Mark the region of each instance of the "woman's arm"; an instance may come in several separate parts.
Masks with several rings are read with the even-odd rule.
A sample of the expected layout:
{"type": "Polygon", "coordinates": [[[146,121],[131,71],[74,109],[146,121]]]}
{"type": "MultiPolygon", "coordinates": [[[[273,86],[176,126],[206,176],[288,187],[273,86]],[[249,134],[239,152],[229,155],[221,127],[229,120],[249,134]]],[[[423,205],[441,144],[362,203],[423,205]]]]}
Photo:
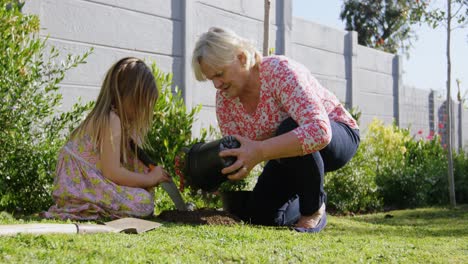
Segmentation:
{"type": "Polygon", "coordinates": [[[132,187],[145,188],[153,187],[161,182],[170,180],[170,178],[160,165],[147,174],[143,174],[130,171],[121,166],[120,156],[121,138],[121,125],[119,117],[115,114],[111,112],[109,123],[109,129],[106,129],[104,135],[100,158],[101,160],[103,175],[110,180],[119,185],[132,187]]]}
{"type": "Polygon", "coordinates": [[[273,88],[273,93],[276,101],[281,103],[282,107],[287,111],[291,118],[298,123],[298,127],[287,133],[261,141],[255,141],[236,136],[241,143],[241,148],[222,152],[220,156],[236,156],[238,161],[231,166],[225,169],[221,172],[228,174],[239,169],[246,168],[231,176],[230,179],[243,179],[255,165],[263,161],[274,159],[304,155],[321,149],[328,145],[331,139],[331,129],[328,115],[320,94],[322,88],[318,82],[313,78],[305,67],[285,60],[279,60],[269,73],[273,77],[266,80],[268,86],[273,88]]]}
{"type": "Polygon", "coordinates": [[[291,131],[287,133],[268,139],[259,142],[258,151],[262,157],[262,161],[265,161],[274,159],[301,156],[303,152],[301,143],[295,133],[291,131]]]}
{"type": "Polygon", "coordinates": [[[282,105],[291,118],[298,124],[298,127],[292,131],[298,139],[302,147],[302,156],[323,149],[331,141],[331,128],[328,114],[325,103],[330,106],[334,104],[325,97],[325,90],[304,65],[288,60],[280,60],[274,74],[279,82],[274,87],[274,93],[276,98],[282,105]]]}
{"type": "Polygon", "coordinates": [[[292,131],[263,141],[255,141],[235,134],[236,139],[241,143],[241,147],[236,149],[230,149],[220,152],[220,157],[236,156],[237,158],[236,162],[232,165],[222,170],[222,174],[229,174],[238,170],[238,172],[227,177],[231,180],[239,180],[245,178],[252,169],[258,164],[264,161],[281,158],[298,156],[302,156],[302,147],[296,135],[292,131]]]}

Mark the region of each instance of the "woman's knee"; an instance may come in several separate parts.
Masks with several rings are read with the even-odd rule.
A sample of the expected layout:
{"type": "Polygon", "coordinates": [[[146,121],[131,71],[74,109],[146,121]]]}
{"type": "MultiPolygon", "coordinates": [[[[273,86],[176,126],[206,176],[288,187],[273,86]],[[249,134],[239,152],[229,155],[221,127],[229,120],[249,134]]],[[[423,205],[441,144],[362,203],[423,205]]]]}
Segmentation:
{"type": "Polygon", "coordinates": [[[325,165],[325,172],[333,171],[343,167],[349,162],[356,152],[360,142],[359,131],[351,129],[345,124],[338,122],[331,122],[333,136],[331,141],[324,149],[320,150],[320,155],[321,155],[325,165]]]}

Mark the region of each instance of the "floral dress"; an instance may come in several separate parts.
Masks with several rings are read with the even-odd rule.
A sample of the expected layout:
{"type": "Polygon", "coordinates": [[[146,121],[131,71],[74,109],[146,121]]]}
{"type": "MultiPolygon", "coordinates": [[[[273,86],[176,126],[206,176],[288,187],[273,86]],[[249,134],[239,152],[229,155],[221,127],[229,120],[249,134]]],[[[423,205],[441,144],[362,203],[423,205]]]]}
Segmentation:
{"type": "MultiPolygon", "coordinates": [[[[151,215],[154,209],[154,194],[144,189],[117,185],[103,175],[100,162],[99,152],[92,143],[89,135],[81,135],[71,140],[64,146],[59,154],[53,190],[53,198],[55,203],[48,211],[43,213],[43,216],[47,218],[53,218],[79,220],[93,220],[101,218],[144,217],[151,215]]],[[[132,153],[128,153],[128,164],[121,164],[128,170],[141,173],[145,173],[147,170],[142,163],[138,161],[132,153]]]]}

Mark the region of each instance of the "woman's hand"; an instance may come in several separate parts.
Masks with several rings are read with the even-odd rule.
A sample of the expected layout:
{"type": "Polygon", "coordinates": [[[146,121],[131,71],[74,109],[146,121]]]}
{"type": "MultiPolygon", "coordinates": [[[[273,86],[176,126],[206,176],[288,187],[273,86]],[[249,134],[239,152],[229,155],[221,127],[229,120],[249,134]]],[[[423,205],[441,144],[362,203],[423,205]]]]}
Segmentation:
{"type": "Polygon", "coordinates": [[[241,144],[240,148],[235,149],[231,149],[225,150],[220,152],[220,157],[235,156],[237,159],[235,163],[228,167],[224,168],[221,172],[224,174],[229,174],[235,172],[234,174],[228,176],[228,179],[233,180],[240,180],[246,178],[251,170],[259,163],[263,161],[262,145],[262,141],[254,141],[244,137],[237,135],[233,135],[241,144]]]}
{"type": "Polygon", "coordinates": [[[147,174],[150,176],[152,180],[152,186],[156,186],[163,182],[170,182],[172,179],[166,170],[161,166],[157,166],[147,174]]]}

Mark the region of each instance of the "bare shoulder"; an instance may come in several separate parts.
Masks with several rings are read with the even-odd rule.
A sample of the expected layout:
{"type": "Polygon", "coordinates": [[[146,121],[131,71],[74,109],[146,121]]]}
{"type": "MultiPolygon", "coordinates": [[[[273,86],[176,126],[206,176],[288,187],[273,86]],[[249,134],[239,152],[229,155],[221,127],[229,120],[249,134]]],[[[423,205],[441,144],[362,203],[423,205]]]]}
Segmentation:
{"type": "Polygon", "coordinates": [[[110,112],[109,121],[109,126],[114,135],[117,133],[120,134],[121,130],[121,121],[118,115],[112,111],[110,112]]]}
{"type": "Polygon", "coordinates": [[[116,122],[118,122],[120,125],[120,119],[118,115],[113,111],[110,111],[110,115],[109,118],[111,119],[109,119],[111,123],[116,122]]]}

